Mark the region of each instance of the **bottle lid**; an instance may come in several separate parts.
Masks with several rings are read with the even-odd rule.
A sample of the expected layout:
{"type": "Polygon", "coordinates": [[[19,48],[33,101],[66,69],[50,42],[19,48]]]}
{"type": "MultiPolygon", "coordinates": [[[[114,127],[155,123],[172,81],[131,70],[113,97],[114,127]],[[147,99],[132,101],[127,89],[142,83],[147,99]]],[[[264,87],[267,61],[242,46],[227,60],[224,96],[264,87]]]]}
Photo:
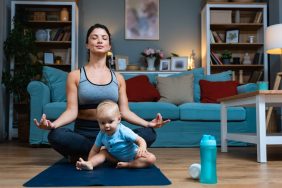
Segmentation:
{"type": "Polygon", "coordinates": [[[199,179],[200,177],[201,169],[201,165],[197,163],[195,163],[191,165],[188,169],[188,171],[190,175],[193,179],[199,179]]]}
{"type": "Polygon", "coordinates": [[[203,135],[201,140],[200,145],[203,145],[201,146],[205,145],[212,146],[216,146],[216,141],[214,136],[208,135],[203,135]]]}

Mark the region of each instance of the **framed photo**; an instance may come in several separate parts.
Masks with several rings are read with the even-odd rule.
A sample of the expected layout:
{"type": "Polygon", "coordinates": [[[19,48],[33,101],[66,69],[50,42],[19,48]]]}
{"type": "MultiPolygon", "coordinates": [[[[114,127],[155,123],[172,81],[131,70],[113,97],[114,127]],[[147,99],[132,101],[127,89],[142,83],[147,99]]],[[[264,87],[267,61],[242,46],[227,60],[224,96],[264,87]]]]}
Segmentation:
{"type": "Polygon", "coordinates": [[[161,59],[160,62],[159,70],[162,71],[169,71],[170,69],[170,63],[171,65],[170,60],[171,59],[161,59]]]}
{"type": "Polygon", "coordinates": [[[125,39],[149,40],[159,40],[159,0],[142,1],[138,0],[125,0],[125,39]]]}
{"type": "Polygon", "coordinates": [[[187,70],[188,58],[189,57],[172,57],[171,60],[171,70],[174,71],[183,71],[187,70]]]}
{"type": "Polygon", "coordinates": [[[126,70],[128,63],[128,56],[126,56],[116,55],[115,58],[115,64],[116,70],[126,70]]]}
{"type": "Polygon", "coordinates": [[[54,64],[54,54],[51,52],[44,52],[44,64],[54,64]]]}
{"type": "Polygon", "coordinates": [[[226,43],[239,43],[239,30],[227,30],[226,33],[226,43]]]}

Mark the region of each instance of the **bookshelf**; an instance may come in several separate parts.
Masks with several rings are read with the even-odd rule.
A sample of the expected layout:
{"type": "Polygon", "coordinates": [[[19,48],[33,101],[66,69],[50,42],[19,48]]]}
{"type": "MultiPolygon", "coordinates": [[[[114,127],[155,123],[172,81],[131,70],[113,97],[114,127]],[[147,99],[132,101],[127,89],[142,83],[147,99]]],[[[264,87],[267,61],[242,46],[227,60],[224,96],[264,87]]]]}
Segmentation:
{"type": "MultiPolygon", "coordinates": [[[[75,2],[69,1],[11,1],[11,29],[14,28],[13,18],[20,15],[20,17],[27,26],[32,29],[36,40],[35,42],[39,52],[38,55],[38,60],[41,60],[44,64],[44,53],[52,53],[51,63],[45,65],[54,67],[66,71],[70,71],[78,68],[78,19],[78,8],[75,2]],[[61,34],[62,38],[59,40],[51,37],[52,31],[57,31],[58,28],[68,28],[67,32],[61,34]],[[60,16],[61,11],[64,7],[68,12],[68,20],[62,20],[60,16]],[[36,37],[36,32],[42,29],[45,33],[44,39],[36,37]],[[61,56],[63,60],[61,63],[55,64],[55,56],[61,56]],[[50,32],[50,37],[47,41],[47,28],[50,32]],[[69,33],[66,36],[65,33],[69,33]]],[[[14,104],[16,98],[10,93],[9,108],[9,120],[8,139],[10,140],[14,137],[18,137],[20,130],[22,124],[30,125],[27,121],[29,121],[28,113],[21,114],[14,108],[18,104],[14,104]],[[23,123],[18,119],[25,120],[23,123]]],[[[12,59],[10,63],[10,73],[13,75],[19,68],[12,59]]],[[[28,105],[18,109],[28,109],[28,105]]],[[[25,126],[25,131],[29,132],[25,126]]]]}
{"type": "Polygon", "coordinates": [[[264,51],[264,32],[267,26],[267,3],[244,3],[226,2],[222,3],[212,2],[208,2],[202,7],[201,14],[201,25],[202,29],[201,40],[201,53],[202,67],[204,67],[207,75],[208,74],[220,72],[227,70],[232,70],[234,73],[234,79],[242,83],[247,83],[253,77],[252,73],[261,71],[262,73],[261,80],[268,81],[268,60],[267,55],[264,51]],[[231,52],[232,56],[231,62],[227,64],[223,64],[220,57],[225,50],[231,52]],[[237,32],[237,39],[230,41],[230,35],[227,31],[237,32]],[[243,61],[247,52],[251,63],[247,63],[243,61]],[[217,56],[220,62],[214,60],[211,56],[212,52],[217,56]],[[233,58],[237,58],[238,61],[233,63],[233,58]],[[239,77],[244,77],[239,79],[239,77]]]}
{"type": "Polygon", "coordinates": [[[39,57],[45,65],[55,67],[65,71],[70,71],[78,68],[78,63],[78,19],[78,8],[76,2],[66,1],[12,1],[11,10],[11,19],[18,14],[17,13],[22,11],[26,12],[26,24],[33,30],[36,40],[35,42],[39,50],[39,57]],[[44,62],[44,52],[52,53],[54,58],[54,62],[48,64],[44,62]],[[67,12],[67,17],[63,18],[61,14],[64,8],[67,12]],[[38,38],[37,34],[39,31],[43,33],[44,37],[42,38],[38,38]],[[62,60],[56,64],[55,57],[60,56],[62,60]]]}

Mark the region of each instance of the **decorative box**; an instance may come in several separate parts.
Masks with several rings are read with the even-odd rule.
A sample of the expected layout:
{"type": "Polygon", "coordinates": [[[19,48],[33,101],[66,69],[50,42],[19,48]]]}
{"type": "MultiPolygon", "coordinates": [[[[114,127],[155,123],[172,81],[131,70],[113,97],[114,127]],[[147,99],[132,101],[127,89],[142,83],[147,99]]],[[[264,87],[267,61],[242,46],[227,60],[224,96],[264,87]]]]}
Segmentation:
{"type": "Polygon", "coordinates": [[[210,13],[210,23],[213,24],[231,24],[232,22],[232,11],[230,10],[211,10],[210,13]]]}

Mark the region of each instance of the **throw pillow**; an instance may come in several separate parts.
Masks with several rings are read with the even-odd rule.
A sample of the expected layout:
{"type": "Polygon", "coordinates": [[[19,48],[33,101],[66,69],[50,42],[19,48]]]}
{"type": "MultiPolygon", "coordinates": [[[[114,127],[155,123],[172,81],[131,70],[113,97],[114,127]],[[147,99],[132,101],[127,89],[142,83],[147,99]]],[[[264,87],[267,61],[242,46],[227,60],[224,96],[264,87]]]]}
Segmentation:
{"type": "Polygon", "coordinates": [[[223,81],[215,82],[204,80],[200,80],[201,98],[201,102],[204,103],[219,103],[217,100],[221,98],[226,97],[232,96],[237,94],[237,90],[238,82],[236,81],[223,81]]]}
{"type": "Polygon", "coordinates": [[[193,102],[193,85],[194,75],[192,74],[182,76],[178,77],[157,77],[157,89],[160,91],[161,99],[158,101],[169,102],[177,105],[188,102],[193,102]]]}
{"type": "Polygon", "coordinates": [[[50,89],[51,94],[50,92],[51,100],[53,102],[61,102],[66,101],[66,82],[68,73],[64,71],[54,68],[46,66],[44,66],[42,72],[43,70],[43,80],[50,89]]]}
{"type": "Polygon", "coordinates": [[[194,101],[196,102],[200,102],[200,91],[199,80],[203,79],[204,75],[204,69],[202,68],[195,68],[190,71],[186,71],[176,74],[171,75],[168,77],[178,77],[189,74],[193,74],[194,76],[194,83],[193,87],[194,93],[194,101]]]}
{"type": "MultiPolygon", "coordinates": [[[[141,74],[147,76],[151,84],[156,85],[156,77],[159,75],[156,73],[150,73],[146,74],[141,74]]],[[[139,76],[141,75],[138,73],[122,73],[123,76],[125,80],[127,80],[134,77],[139,76]]]]}
{"type": "Polygon", "coordinates": [[[160,99],[160,95],[158,91],[149,81],[148,77],[144,75],[140,75],[126,80],[126,91],[129,103],[130,102],[140,102],[153,101],[157,101],[160,99]]]}

